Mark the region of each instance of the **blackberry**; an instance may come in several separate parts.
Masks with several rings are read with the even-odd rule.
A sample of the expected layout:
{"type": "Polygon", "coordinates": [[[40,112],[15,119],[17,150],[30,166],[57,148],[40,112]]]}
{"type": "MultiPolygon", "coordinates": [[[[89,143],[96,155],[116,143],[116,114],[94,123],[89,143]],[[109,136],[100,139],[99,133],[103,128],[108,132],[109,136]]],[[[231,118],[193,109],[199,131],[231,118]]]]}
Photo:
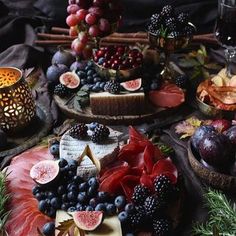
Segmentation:
{"type": "Polygon", "coordinates": [[[155,191],[161,199],[166,200],[168,200],[171,196],[171,195],[174,191],[174,187],[170,180],[167,176],[163,175],[159,175],[161,176],[157,176],[154,181],[154,187],[155,191]]]}
{"type": "Polygon", "coordinates": [[[188,13],[180,13],[177,17],[178,22],[182,25],[183,25],[187,24],[189,20],[189,16],[188,13]]]}
{"type": "Polygon", "coordinates": [[[108,92],[113,94],[117,94],[120,93],[120,89],[121,89],[120,85],[121,84],[115,81],[109,81],[105,84],[104,89],[104,90],[108,92]]]}
{"type": "Polygon", "coordinates": [[[136,204],[143,204],[145,200],[150,194],[150,190],[146,187],[142,185],[137,185],[136,187],[135,185],[134,191],[132,197],[133,202],[136,204]]]}
{"type": "Polygon", "coordinates": [[[166,19],[165,23],[168,30],[169,31],[176,31],[177,29],[176,19],[173,17],[169,17],[171,18],[166,19]]]}
{"type": "Polygon", "coordinates": [[[172,231],[172,224],[170,220],[166,218],[155,218],[157,219],[153,219],[153,231],[155,232],[153,232],[155,236],[167,236],[171,235],[172,231]]]}
{"type": "Polygon", "coordinates": [[[170,17],[174,15],[174,10],[172,6],[171,5],[167,5],[162,8],[161,15],[166,17],[170,17]]]}
{"type": "Polygon", "coordinates": [[[193,35],[195,31],[194,27],[190,25],[186,25],[183,30],[183,34],[187,36],[192,36],[193,35]]]}
{"type": "Polygon", "coordinates": [[[142,227],[145,221],[146,215],[143,211],[135,211],[134,213],[130,215],[130,221],[132,228],[136,229],[141,227],[141,225],[142,227]]]}
{"type": "Polygon", "coordinates": [[[188,77],[185,75],[181,75],[177,77],[176,76],[175,83],[176,85],[181,88],[186,88],[188,83],[188,77]]]}
{"type": "Polygon", "coordinates": [[[159,14],[153,14],[151,17],[150,22],[151,20],[151,25],[156,26],[156,27],[161,25],[161,24],[163,20],[162,16],[159,14]]]}
{"type": "Polygon", "coordinates": [[[177,38],[181,36],[181,33],[178,31],[173,31],[169,33],[168,36],[173,38],[177,38]]]}
{"type": "Polygon", "coordinates": [[[109,129],[104,125],[98,125],[95,129],[93,133],[92,134],[91,138],[92,142],[97,143],[101,142],[108,138],[108,137],[110,133],[109,129]]]}
{"type": "Polygon", "coordinates": [[[54,90],[54,94],[57,95],[62,98],[67,97],[71,95],[71,91],[65,86],[61,84],[59,84],[55,86],[54,90]]]}
{"type": "Polygon", "coordinates": [[[166,205],[164,201],[163,202],[162,198],[161,198],[156,195],[151,196],[147,197],[144,203],[145,208],[146,212],[147,215],[151,217],[155,216],[157,212],[161,209],[166,205]]]}
{"type": "Polygon", "coordinates": [[[70,136],[74,138],[79,139],[83,138],[87,136],[88,127],[83,123],[80,123],[75,125],[70,129],[69,134],[70,136]]]}

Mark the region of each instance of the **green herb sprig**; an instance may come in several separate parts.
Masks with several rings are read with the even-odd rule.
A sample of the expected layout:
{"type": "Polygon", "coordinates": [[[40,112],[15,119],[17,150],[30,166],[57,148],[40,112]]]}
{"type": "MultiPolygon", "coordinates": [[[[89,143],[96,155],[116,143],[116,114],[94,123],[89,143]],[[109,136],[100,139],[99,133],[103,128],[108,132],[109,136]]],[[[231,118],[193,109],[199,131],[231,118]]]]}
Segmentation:
{"type": "Polygon", "coordinates": [[[219,191],[213,190],[210,189],[205,195],[206,203],[206,205],[209,209],[209,219],[206,223],[202,224],[196,223],[193,228],[193,235],[200,236],[217,236],[215,235],[224,236],[235,236],[236,234],[236,204],[228,200],[224,194],[219,191]]]}

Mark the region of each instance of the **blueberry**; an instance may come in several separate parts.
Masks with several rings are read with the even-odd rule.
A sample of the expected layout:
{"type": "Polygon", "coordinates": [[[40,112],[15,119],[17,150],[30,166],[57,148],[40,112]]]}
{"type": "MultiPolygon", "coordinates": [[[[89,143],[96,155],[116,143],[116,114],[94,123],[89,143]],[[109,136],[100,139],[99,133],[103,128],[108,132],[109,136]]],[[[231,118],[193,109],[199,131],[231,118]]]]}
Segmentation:
{"type": "Polygon", "coordinates": [[[92,84],[93,82],[93,77],[91,76],[87,76],[87,82],[88,84],[92,84]]]}
{"type": "Polygon", "coordinates": [[[77,197],[78,202],[82,203],[82,204],[86,203],[87,199],[87,196],[85,192],[80,192],[77,197]]]}
{"type": "Polygon", "coordinates": [[[59,187],[58,185],[57,191],[58,195],[61,195],[65,193],[66,191],[66,190],[65,186],[61,185],[59,187]]]}
{"type": "Polygon", "coordinates": [[[91,198],[89,201],[89,205],[93,207],[95,207],[97,204],[98,203],[96,198],[91,198]]]}
{"type": "Polygon", "coordinates": [[[95,86],[91,83],[89,84],[87,84],[89,91],[91,91],[93,86],[95,86]]]}
{"type": "Polygon", "coordinates": [[[106,212],[106,205],[104,203],[100,203],[95,207],[95,211],[101,211],[106,212]]]}
{"type": "Polygon", "coordinates": [[[35,198],[40,201],[41,200],[45,199],[45,194],[42,192],[37,193],[35,194],[35,198]]]}
{"type": "Polygon", "coordinates": [[[97,188],[93,187],[95,186],[90,186],[87,191],[87,194],[90,198],[96,196],[97,192],[97,188]]]}
{"type": "Polygon", "coordinates": [[[85,182],[84,182],[80,184],[79,187],[79,191],[84,192],[88,189],[88,184],[85,182]]]}
{"type": "Polygon", "coordinates": [[[40,200],[42,201],[39,201],[38,207],[41,212],[44,212],[48,209],[49,205],[45,200],[40,200]]]}
{"type": "Polygon", "coordinates": [[[122,195],[118,196],[115,198],[115,199],[114,203],[117,208],[120,209],[124,208],[124,207],[126,203],[125,197],[122,195]]]}
{"type": "Polygon", "coordinates": [[[70,206],[67,210],[68,212],[72,212],[76,211],[76,207],[71,206],[71,208],[70,206]]]}
{"type": "Polygon", "coordinates": [[[82,79],[86,78],[86,73],[83,71],[79,71],[78,70],[77,75],[82,79]]]}
{"type": "Polygon", "coordinates": [[[94,79],[94,83],[101,82],[102,79],[99,77],[95,77],[94,79]]]}
{"type": "Polygon", "coordinates": [[[67,166],[68,162],[64,159],[63,158],[59,159],[59,167],[62,168],[66,166],[67,166]]]}
{"type": "Polygon", "coordinates": [[[76,206],[76,210],[79,211],[83,211],[84,210],[84,206],[79,203],[77,203],[76,206]]]}
{"type": "Polygon", "coordinates": [[[66,202],[62,204],[61,207],[62,210],[67,211],[67,210],[69,207],[69,203],[66,202]]]}
{"type": "Polygon", "coordinates": [[[134,236],[134,234],[132,233],[126,233],[125,236],[134,236]]]}
{"type": "Polygon", "coordinates": [[[129,203],[125,205],[125,211],[129,214],[133,213],[135,209],[134,205],[131,203],[129,203]]]}
{"type": "Polygon", "coordinates": [[[118,214],[118,219],[120,220],[121,224],[127,223],[129,219],[127,212],[123,211],[118,214]]]}
{"type": "Polygon", "coordinates": [[[76,199],[77,195],[76,192],[70,191],[69,193],[68,191],[67,197],[69,201],[77,200],[76,199]]]}
{"type": "Polygon", "coordinates": [[[91,69],[87,71],[87,76],[91,76],[95,73],[94,70],[91,69]]]}
{"type": "Polygon", "coordinates": [[[70,159],[69,165],[71,170],[77,169],[78,163],[77,161],[72,159],[71,161],[70,159]]]}
{"type": "Polygon", "coordinates": [[[159,87],[158,83],[153,82],[150,87],[152,89],[150,90],[155,90],[159,88],[159,87]]]}
{"type": "Polygon", "coordinates": [[[62,200],[62,202],[67,202],[68,200],[66,192],[65,194],[63,194],[61,198],[62,200]]]}
{"type": "Polygon", "coordinates": [[[81,79],[80,83],[82,84],[80,85],[84,85],[87,84],[87,80],[85,79],[81,79]]]}
{"type": "Polygon", "coordinates": [[[98,125],[98,123],[97,122],[93,122],[89,124],[89,129],[92,131],[96,130],[95,129],[98,125]]]}
{"type": "Polygon", "coordinates": [[[101,89],[99,86],[95,85],[92,87],[92,91],[95,92],[99,92],[101,89]]]}
{"type": "Polygon", "coordinates": [[[59,209],[61,205],[61,203],[59,199],[60,198],[55,197],[53,198],[52,198],[50,202],[52,207],[55,209],[59,209]]]}
{"type": "Polygon", "coordinates": [[[93,76],[93,78],[98,77],[100,76],[96,73],[94,73],[93,76]]]}
{"type": "Polygon", "coordinates": [[[85,71],[88,72],[91,68],[92,67],[87,65],[85,68],[85,71]]]}
{"type": "Polygon", "coordinates": [[[71,185],[67,188],[69,192],[73,191],[71,192],[77,192],[78,191],[78,187],[75,185],[73,184],[71,185]]]}
{"type": "Polygon", "coordinates": [[[88,206],[84,209],[87,211],[94,211],[94,208],[92,206],[88,206]]]}
{"type": "Polygon", "coordinates": [[[59,155],[59,144],[53,144],[52,146],[51,144],[49,151],[50,149],[50,153],[55,157],[58,157],[59,155]]]}
{"type": "Polygon", "coordinates": [[[55,194],[53,192],[49,191],[50,192],[46,192],[46,197],[49,199],[51,199],[55,197],[55,194]]]}
{"type": "Polygon", "coordinates": [[[105,83],[106,82],[101,82],[100,85],[99,85],[102,90],[104,89],[105,83]]]}
{"type": "Polygon", "coordinates": [[[116,213],[116,212],[117,209],[115,205],[110,203],[111,204],[107,204],[106,209],[107,214],[110,216],[117,214],[116,213]]]}
{"type": "Polygon", "coordinates": [[[79,184],[83,182],[83,178],[79,176],[75,175],[72,179],[73,182],[77,184],[79,184]]]}
{"type": "Polygon", "coordinates": [[[45,236],[50,236],[54,235],[55,227],[55,223],[53,222],[49,222],[45,224],[42,229],[43,234],[47,235],[45,236]]]}
{"type": "Polygon", "coordinates": [[[50,207],[46,212],[47,215],[52,218],[55,218],[56,214],[56,210],[52,207],[50,207]]]}
{"type": "Polygon", "coordinates": [[[101,57],[100,59],[99,57],[98,64],[101,65],[105,62],[105,58],[101,57]]]}
{"type": "Polygon", "coordinates": [[[98,201],[101,202],[105,202],[109,200],[109,194],[106,192],[98,192],[98,201]]]}
{"type": "Polygon", "coordinates": [[[69,204],[70,208],[72,206],[76,206],[76,202],[74,201],[70,201],[69,204]]]}
{"type": "Polygon", "coordinates": [[[37,195],[36,194],[41,192],[41,187],[40,187],[36,185],[36,186],[33,187],[32,191],[33,195],[37,195]]]}
{"type": "Polygon", "coordinates": [[[96,177],[91,177],[90,179],[89,177],[88,184],[90,186],[94,186],[98,187],[99,185],[98,181],[96,177]]]}

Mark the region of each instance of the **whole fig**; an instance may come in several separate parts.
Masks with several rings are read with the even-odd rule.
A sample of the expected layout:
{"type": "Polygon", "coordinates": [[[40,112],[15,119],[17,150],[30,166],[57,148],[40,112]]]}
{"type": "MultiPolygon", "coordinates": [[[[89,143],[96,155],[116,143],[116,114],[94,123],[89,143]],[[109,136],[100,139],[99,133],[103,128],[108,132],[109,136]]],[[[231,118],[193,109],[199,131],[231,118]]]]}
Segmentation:
{"type": "Polygon", "coordinates": [[[55,63],[59,64],[63,64],[67,66],[68,67],[75,61],[75,57],[71,54],[72,53],[68,51],[63,49],[62,47],[59,47],[58,51],[53,55],[52,60],[52,64],[56,64],[55,63]]]}

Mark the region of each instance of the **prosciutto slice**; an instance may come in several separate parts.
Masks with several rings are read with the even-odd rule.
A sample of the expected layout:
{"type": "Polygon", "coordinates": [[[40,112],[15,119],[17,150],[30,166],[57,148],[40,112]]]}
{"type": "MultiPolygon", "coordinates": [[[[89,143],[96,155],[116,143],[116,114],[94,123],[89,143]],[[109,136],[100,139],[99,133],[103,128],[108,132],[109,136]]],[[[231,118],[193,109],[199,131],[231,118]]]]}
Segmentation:
{"type": "Polygon", "coordinates": [[[38,162],[42,160],[48,159],[52,159],[52,157],[49,153],[47,147],[37,147],[29,150],[13,158],[13,159],[10,165],[7,169],[9,174],[8,179],[8,183],[7,187],[9,192],[12,196],[9,205],[10,211],[11,209],[11,214],[6,226],[7,231],[10,236],[38,236],[37,228],[41,229],[45,223],[53,220],[41,213],[38,209],[38,201],[34,197],[32,193],[32,189],[35,184],[33,180],[30,177],[29,173],[32,166],[38,162]]]}

